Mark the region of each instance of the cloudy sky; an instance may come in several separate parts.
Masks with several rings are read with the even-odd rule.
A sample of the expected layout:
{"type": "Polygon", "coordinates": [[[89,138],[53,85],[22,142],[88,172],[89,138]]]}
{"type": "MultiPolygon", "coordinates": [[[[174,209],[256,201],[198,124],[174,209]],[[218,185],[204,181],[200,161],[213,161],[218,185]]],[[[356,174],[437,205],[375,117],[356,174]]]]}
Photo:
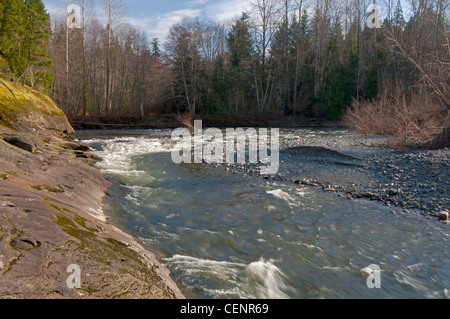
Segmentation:
{"type": "MultiPolygon", "coordinates": [[[[164,39],[170,27],[185,17],[207,19],[218,21],[226,21],[240,15],[248,4],[248,0],[123,0],[124,11],[123,13],[127,21],[134,26],[142,30],[146,31],[149,39],[156,37],[164,39]]],[[[48,12],[53,16],[63,13],[66,6],[66,0],[43,0],[48,12]]],[[[101,20],[105,21],[104,4],[105,0],[93,0],[95,16],[101,20]]],[[[69,4],[78,2],[77,0],[69,1],[69,4]]]]}

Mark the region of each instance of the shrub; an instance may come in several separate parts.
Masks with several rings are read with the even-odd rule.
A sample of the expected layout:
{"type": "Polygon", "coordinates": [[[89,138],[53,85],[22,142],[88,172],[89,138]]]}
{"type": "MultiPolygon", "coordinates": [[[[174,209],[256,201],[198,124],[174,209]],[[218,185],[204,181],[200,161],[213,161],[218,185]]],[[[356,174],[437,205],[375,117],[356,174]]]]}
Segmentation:
{"type": "Polygon", "coordinates": [[[363,134],[389,136],[393,137],[391,140],[394,146],[437,148],[445,147],[449,147],[449,109],[429,97],[425,97],[412,94],[408,99],[401,89],[397,87],[393,94],[390,94],[388,89],[383,95],[372,101],[353,101],[352,105],[348,108],[343,118],[347,126],[354,129],[363,134]]]}
{"type": "Polygon", "coordinates": [[[176,115],[175,119],[178,121],[192,132],[194,131],[194,126],[193,117],[190,112],[185,113],[176,115]]]}

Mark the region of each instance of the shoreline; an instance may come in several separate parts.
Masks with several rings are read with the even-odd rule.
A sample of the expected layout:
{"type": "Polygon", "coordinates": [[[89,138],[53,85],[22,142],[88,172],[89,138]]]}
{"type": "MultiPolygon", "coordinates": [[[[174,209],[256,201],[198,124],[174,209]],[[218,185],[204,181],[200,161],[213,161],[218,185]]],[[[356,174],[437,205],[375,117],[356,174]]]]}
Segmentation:
{"type": "Polygon", "coordinates": [[[32,139],[38,147],[31,152],[0,139],[0,250],[0,298],[41,299],[101,299],[105,298],[146,299],[183,299],[183,295],[169,275],[169,270],[162,266],[153,253],[141,245],[138,240],[107,221],[109,217],[105,209],[105,196],[112,183],[106,174],[93,166],[96,160],[86,147],[63,136],[57,137],[51,132],[40,131],[32,135],[5,129],[1,132],[3,136],[13,135],[23,140],[32,139]],[[71,274],[66,268],[72,264],[79,265],[81,272],[81,288],[70,289],[66,282],[71,274]]]}
{"type": "Polygon", "coordinates": [[[260,164],[207,164],[216,167],[220,167],[235,173],[264,178],[269,180],[289,182],[301,187],[316,187],[328,192],[333,192],[340,196],[350,200],[361,199],[375,201],[387,206],[398,207],[405,213],[416,211],[428,218],[438,218],[440,212],[450,212],[450,201],[447,195],[450,190],[450,182],[447,178],[450,174],[450,148],[436,150],[410,149],[401,149],[390,147],[389,137],[371,137],[355,134],[349,132],[340,138],[330,135],[307,137],[300,136],[294,139],[280,141],[280,168],[278,174],[265,176],[260,175],[260,164]]]}

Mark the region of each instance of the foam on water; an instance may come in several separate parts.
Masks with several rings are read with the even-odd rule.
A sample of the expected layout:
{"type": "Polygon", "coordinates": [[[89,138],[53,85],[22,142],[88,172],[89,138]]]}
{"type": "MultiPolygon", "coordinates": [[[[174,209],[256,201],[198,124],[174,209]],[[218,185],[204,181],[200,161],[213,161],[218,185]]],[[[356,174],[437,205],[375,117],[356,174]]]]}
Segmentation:
{"type": "Polygon", "coordinates": [[[284,190],[281,188],[277,188],[280,187],[276,184],[270,186],[275,189],[267,190],[266,193],[286,202],[291,208],[296,207],[298,207],[302,205],[302,198],[307,194],[307,190],[300,189],[289,189],[289,192],[286,191],[286,187],[284,190]]]}
{"type": "Polygon", "coordinates": [[[184,275],[183,281],[191,289],[202,289],[204,294],[209,294],[214,297],[225,298],[234,298],[251,299],[258,298],[281,299],[289,298],[287,291],[292,290],[286,282],[286,277],[280,269],[275,265],[275,261],[262,259],[248,264],[236,262],[210,260],[181,255],[175,255],[171,257],[164,259],[163,263],[170,268],[173,272],[182,271],[184,275]],[[221,282],[223,286],[219,289],[213,289],[206,287],[201,287],[195,286],[199,277],[206,281],[212,280],[221,282]]]}
{"type": "Polygon", "coordinates": [[[94,149],[92,152],[102,160],[98,164],[98,168],[102,169],[111,174],[126,176],[133,176],[137,177],[144,176],[148,177],[147,171],[135,170],[132,164],[132,158],[138,156],[155,153],[162,153],[171,152],[174,144],[168,139],[144,137],[118,137],[110,139],[89,139],[82,142],[90,146],[96,144],[100,144],[102,149],[94,149]]]}

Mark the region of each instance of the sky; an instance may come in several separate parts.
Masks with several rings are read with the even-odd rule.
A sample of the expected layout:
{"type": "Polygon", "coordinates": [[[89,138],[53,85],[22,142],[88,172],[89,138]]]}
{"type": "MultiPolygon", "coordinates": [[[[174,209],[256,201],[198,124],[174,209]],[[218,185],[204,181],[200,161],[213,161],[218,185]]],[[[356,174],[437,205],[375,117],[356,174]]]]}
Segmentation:
{"type": "MultiPolygon", "coordinates": [[[[123,0],[124,11],[123,14],[126,21],[135,27],[146,32],[149,39],[157,37],[161,40],[164,40],[171,26],[182,20],[184,17],[193,18],[208,19],[214,21],[227,21],[241,15],[248,4],[248,0],[123,0]]],[[[55,16],[65,11],[66,4],[66,0],[42,0],[51,16],[55,16]]],[[[106,21],[103,5],[104,0],[93,0],[95,16],[101,20],[106,21]]],[[[69,0],[69,4],[79,2],[76,0],[69,0]]]]}
{"type": "MultiPolygon", "coordinates": [[[[240,16],[242,12],[249,9],[249,0],[122,0],[124,9],[122,13],[125,21],[140,30],[145,31],[149,40],[158,37],[160,41],[164,42],[171,26],[185,18],[197,18],[223,22],[230,21],[240,16]]],[[[42,0],[48,11],[52,17],[61,16],[65,13],[67,3],[79,3],[81,0],[42,0]]],[[[93,15],[106,25],[105,0],[84,0],[87,2],[93,2],[93,15]]],[[[403,9],[406,17],[408,10],[405,5],[408,1],[403,0],[403,9]]]]}

